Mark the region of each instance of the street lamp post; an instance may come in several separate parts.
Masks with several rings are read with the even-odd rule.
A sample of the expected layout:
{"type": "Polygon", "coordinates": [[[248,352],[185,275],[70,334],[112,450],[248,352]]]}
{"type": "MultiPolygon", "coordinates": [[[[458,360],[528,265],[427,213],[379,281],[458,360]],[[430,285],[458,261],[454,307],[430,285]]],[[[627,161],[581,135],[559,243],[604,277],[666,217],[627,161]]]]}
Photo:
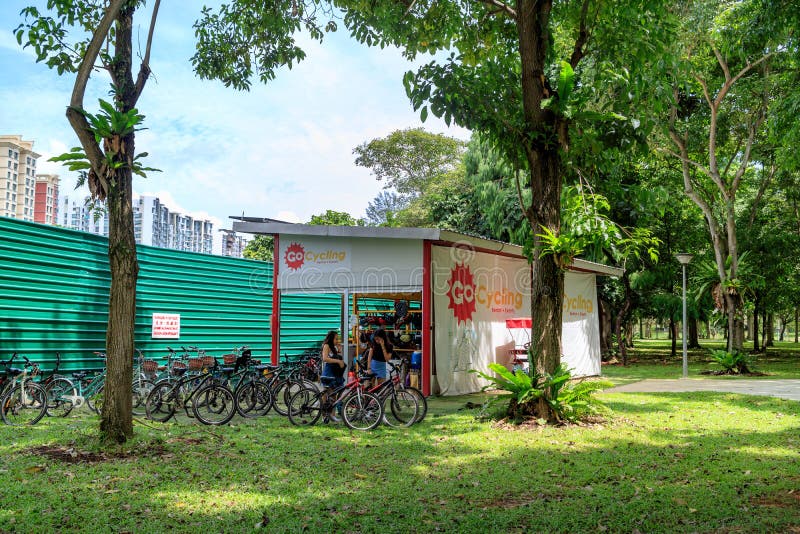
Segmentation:
{"type": "Polygon", "coordinates": [[[674,255],[682,266],[682,377],[687,379],[688,375],[687,337],[687,312],[686,289],[687,281],[686,272],[687,266],[693,258],[693,254],[683,253],[679,253],[674,255]]]}

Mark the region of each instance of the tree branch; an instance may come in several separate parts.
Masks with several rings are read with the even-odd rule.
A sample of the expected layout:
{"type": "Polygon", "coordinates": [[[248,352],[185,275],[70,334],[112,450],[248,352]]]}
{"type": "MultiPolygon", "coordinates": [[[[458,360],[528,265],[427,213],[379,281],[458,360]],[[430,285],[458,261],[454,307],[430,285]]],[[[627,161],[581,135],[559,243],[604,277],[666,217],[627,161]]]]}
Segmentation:
{"type": "Polygon", "coordinates": [[[486,4],[495,7],[499,8],[500,11],[505,13],[515,20],[517,19],[517,12],[512,7],[505,3],[500,0],[477,0],[478,2],[486,4]]]}
{"type": "MultiPolygon", "coordinates": [[[[727,94],[732,86],[741,78],[751,70],[771,57],[775,52],[770,52],[772,53],[766,54],[753,63],[749,63],[733,77],[729,79],[729,72],[726,76],[726,82],[722,87],[715,100],[715,104],[718,106],[727,94]]],[[[723,69],[724,70],[728,69],[726,65],[723,69]]]]}
{"type": "Polygon", "coordinates": [[[573,69],[575,69],[580,61],[584,56],[584,52],[583,48],[588,41],[590,34],[586,24],[587,14],[588,14],[589,0],[584,0],[581,7],[578,37],[575,42],[570,60],[570,64],[573,69]]]}
{"type": "Polygon", "coordinates": [[[144,57],[138,74],[133,97],[133,103],[136,103],[142,92],[151,72],[149,65],[149,61],[155,25],[160,4],[160,0],[155,0],[149,29],[144,57]]]}
{"type": "Polygon", "coordinates": [[[108,183],[106,179],[106,167],[104,154],[96,140],[90,126],[83,113],[83,101],[88,81],[96,60],[113,23],[123,7],[129,0],[112,0],[96,29],[82,59],[77,72],[69,107],[66,112],[67,118],[80,141],[94,172],[99,180],[104,190],[108,191],[108,183]]]}

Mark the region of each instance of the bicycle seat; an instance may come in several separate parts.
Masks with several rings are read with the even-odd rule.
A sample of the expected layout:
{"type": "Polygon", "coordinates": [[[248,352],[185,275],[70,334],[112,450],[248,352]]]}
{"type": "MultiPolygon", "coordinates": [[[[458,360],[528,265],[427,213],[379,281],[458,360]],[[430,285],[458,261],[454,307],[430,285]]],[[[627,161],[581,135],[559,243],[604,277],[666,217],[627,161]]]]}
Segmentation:
{"type": "Polygon", "coordinates": [[[325,387],[332,387],[335,385],[336,379],[335,377],[331,377],[323,376],[324,377],[320,377],[321,384],[325,387]]]}
{"type": "Polygon", "coordinates": [[[90,374],[82,370],[82,372],[75,372],[71,374],[72,377],[78,380],[80,380],[88,376],[90,374]]]}
{"type": "Polygon", "coordinates": [[[12,368],[7,368],[6,371],[8,376],[17,376],[23,373],[23,369],[11,367],[12,368]]]}

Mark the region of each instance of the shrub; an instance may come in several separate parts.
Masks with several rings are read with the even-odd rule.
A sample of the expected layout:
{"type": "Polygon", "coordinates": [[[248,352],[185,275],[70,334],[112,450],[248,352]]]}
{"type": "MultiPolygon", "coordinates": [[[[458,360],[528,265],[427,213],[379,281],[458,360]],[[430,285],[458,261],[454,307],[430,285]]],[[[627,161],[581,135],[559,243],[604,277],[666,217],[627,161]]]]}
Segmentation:
{"type": "Polygon", "coordinates": [[[552,411],[557,421],[577,421],[586,416],[609,411],[607,407],[593,395],[594,392],[613,386],[612,382],[601,380],[571,382],[571,373],[564,364],[560,365],[553,374],[541,374],[532,369],[528,371],[523,370],[509,371],[505,366],[490,362],[489,367],[497,376],[484,373],[476,370],[471,370],[491,383],[482,389],[494,388],[509,392],[489,400],[489,406],[504,399],[509,401],[505,412],[506,416],[518,422],[529,417],[542,417],[543,414],[537,413],[537,406],[542,398],[552,411]]]}
{"type": "Polygon", "coordinates": [[[721,349],[711,351],[711,355],[715,363],[723,367],[725,373],[732,374],[749,374],[751,371],[752,362],[749,355],[741,351],[728,352],[721,349]]]}

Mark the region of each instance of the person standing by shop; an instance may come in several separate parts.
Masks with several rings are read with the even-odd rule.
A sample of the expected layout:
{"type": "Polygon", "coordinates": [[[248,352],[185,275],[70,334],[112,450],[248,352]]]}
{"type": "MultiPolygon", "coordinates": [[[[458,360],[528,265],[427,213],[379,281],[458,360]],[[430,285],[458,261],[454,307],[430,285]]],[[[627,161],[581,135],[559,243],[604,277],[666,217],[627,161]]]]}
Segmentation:
{"type": "Polygon", "coordinates": [[[389,343],[385,330],[379,329],[374,334],[372,348],[369,353],[368,360],[368,366],[371,373],[375,375],[377,379],[377,383],[381,383],[387,379],[388,375],[387,362],[393,357],[393,346],[389,343]]]}
{"type": "Polygon", "coordinates": [[[322,345],[322,359],[323,365],[322,376],[333,380],[322,381],[331,383],[326,385],[336,388],[344,384],[344,373],[346,366],[342,356],[339,352],[341,346],[338,342],[338,332],[334,330],[330,330],[326,336],[322,345]]]}

